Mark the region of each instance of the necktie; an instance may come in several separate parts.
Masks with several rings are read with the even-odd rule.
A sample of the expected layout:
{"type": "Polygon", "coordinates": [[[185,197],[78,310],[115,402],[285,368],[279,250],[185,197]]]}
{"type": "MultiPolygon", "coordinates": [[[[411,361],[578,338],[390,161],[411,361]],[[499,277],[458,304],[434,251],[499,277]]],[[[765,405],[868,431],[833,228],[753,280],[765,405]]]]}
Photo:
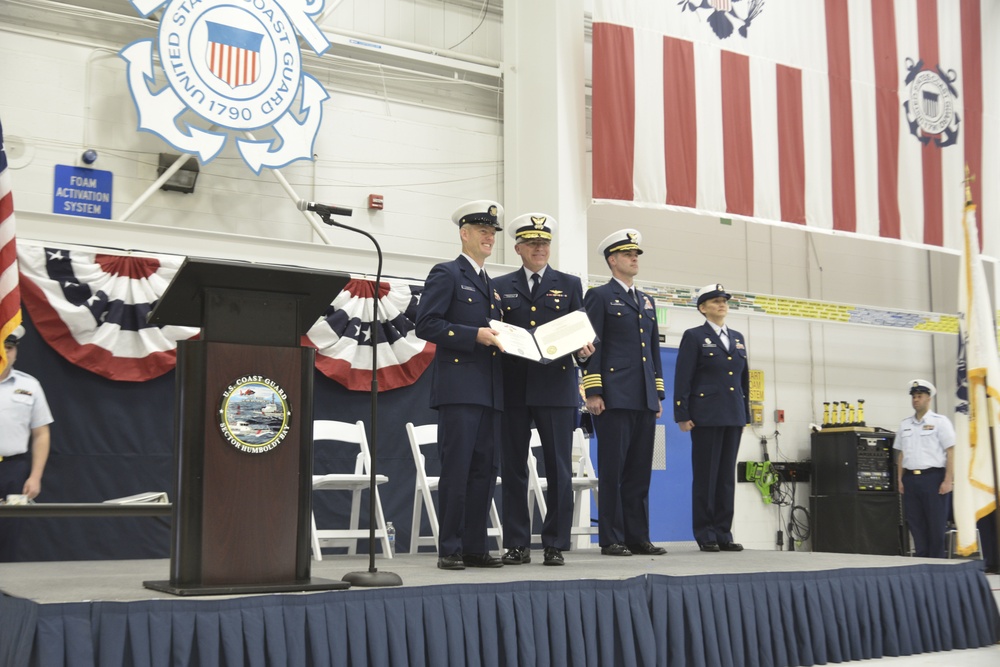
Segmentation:
{"type": "Polygon", "coordinates": [[[720,330],[719,337],[725,349],[728,351],[730,347],[730,343],[727,330],[724,328],[720,330]]]}
{"type": "Polygon", "coordinates": [[[634,302],[638,307],[639,303],[637,296],[637,292],[636,294],[635,288],[630,288],[629,291],[630,296],[633,302],[634,302]]]}
{"type": "Polygon", "coordinates": [[[480,277],[485,288],[488,293],[489,291],[489,284],[487,275],[484,268],[480,272],[480,277]]]}
{"type": "Polygon", "coordinates": [[[532,283],[530,293],[532,300],[534,300],[537,294],[538,289],[540,282],[540,277],[537,273],[533,273],[531,277],[532,283]]]}

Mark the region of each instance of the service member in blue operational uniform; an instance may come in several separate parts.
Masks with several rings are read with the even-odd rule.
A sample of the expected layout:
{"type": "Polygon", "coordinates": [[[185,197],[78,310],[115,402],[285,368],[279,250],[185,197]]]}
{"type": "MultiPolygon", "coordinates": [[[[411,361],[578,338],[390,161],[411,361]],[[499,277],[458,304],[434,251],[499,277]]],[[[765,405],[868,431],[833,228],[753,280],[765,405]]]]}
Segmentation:
{"type": "Polygon", "coordinates": [[[686,330],[682,336],[676,361],[674,388],[674,418],[681,430],[692,434],[692,524],[694,536],[701,550],[709,552],[740,551],[744,548],[733,540],[732,527],[734,513],[735,467],[743,429],[750,423],[749,380],[746,339],[740,332],[730,329],[725,322],[730,296],[719,283],[701,288],[697,294],[697,308],[707,319],[703,325],[686,330]]]}
{"type": "MultiPolygon", "coordinates": [[[[9,495],[23,495],[32,500],[40,493],[43,473],[49,455],[50,443],[49,425],[53,420],[44,392],[40,384],[34,377],[13,368],[17,358],[18,345],[25,332],[23,326],[19,326],[4,341],[7,364],[0,376],[0,499],[6,500],[9,495]]],[[[15,560],[18,539],[24,523],[23,519],[0,519],[0,563],[15,560]]]]}
{"type": "Polygon", "coordinates": [[[485,260],[491,255],[496,233],[502,230],[503,207],[492,201],[474,201],[457,208],[451,219],[459,228],[463,252],[457,259],[434,266],[427,277],[417,313],[416,335],[437,345],[432,367],[430,406],[438,410],[438,439],[441,468],[439,487],[439,568],[453,570],[469,567],[503,567],[501,559],[488,553],[487,520],[497,477],[503,396],[501,358],[502,347],[488,322],[501,319],[500,296],[484,268],[485,260]]]}
{"type": "Polygon", "coordinates": [[[594,353],[584,363],[583,380],[587,409],[592,414],[597,439],[599,484],[598,489],[599,544],[603,555],[621,556],[666,554],[666,550],[650,543],[648,500],[656,419],[661,415],[664,395],[657,322],[653,300],[632,285],[639,268],[641,235],[635,229],[623,229],[606,237],[598,247],[613,274],[611,282],[588,290],[584,300],[586,310],[597,336],[594,353]]]}
{"type": "MultiPolygon", "coordinates": [[[[506,565],[530,563],[531,518],[527,500],[528,476],[527,461],[532,423],[538,431],[548,484],[546,494],[547,511],[541,534],[545,565],[564,565],[562,552],[569,549],[574,499],[572,487],[572,432],[575,427],[580,401],[576,367],[571,354],[544,365],[512,354],[503,357],[504,391],[503,442],[501,454],[504,546],[507,550],[502,559],[506,565]]],[[[507,224],[508,232],[515,240],[515,251],[522,260],[522,268],[496,279],[495,285],[501,296],[504,321],[529,330],[583,307],[581,279],[548,266],[552,236],[557,221],[544,213],[527,213],[507,224]]],[[[589,344],[577,353],[585,357],[594,351],[589,344]]]]}
{"type": "Polygon", "coordinates": [[[897,477],[898,491],[902,495],[905,518],[913,538],[915,557],[945,558],[945,534],[953,482],[953,454],[956,437],[953,425],[947,417],[930,410],[931,399],[936,395],[936,387],[926,379],[916,379],[911,382],[909,390],[914,414],[901,421],[892,446],[897,452],[897,477]]]}

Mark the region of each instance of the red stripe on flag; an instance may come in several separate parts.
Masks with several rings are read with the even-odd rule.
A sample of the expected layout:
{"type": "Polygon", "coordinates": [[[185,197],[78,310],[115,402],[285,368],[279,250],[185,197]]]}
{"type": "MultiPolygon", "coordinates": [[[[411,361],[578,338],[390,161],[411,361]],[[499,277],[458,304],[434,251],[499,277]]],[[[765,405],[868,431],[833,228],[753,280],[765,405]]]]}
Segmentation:
{"type": "Polygon", "coordinates": [[[899,140],[901,108],[899,98],[900,77],[895,26],[894,0],[871,0],[872,13],[876,108],[877,153],[878,165],[879,235],[884,238],[900,239],[899,180],[899,140]]]}
{"type": "Polygon", "coordinates": [[[805,203],[805,156],[803,118],[802,77],[801,70],[783,65],[776,65],[777,103],[778,149],[781,216],[782,221],[806,224],[805,203]]]}
{"type": "Polygon", "coordinates": [[[723,133],[723,150],[726,205],[727,212],[744,215],[754,215],[753,145],[751,119],[751,104],[749,74],[749,57],[722,50],[721,55],[721,93],[723,133]]]}
{"type": "Polygon", "coordinates": [[[695,91],[695,75],[693,43],[664,36],[663,49],[663,73],[664,141],[666,176],[667,204],[691,207],[697,206],[697,115],[695,91]]]}
{"type": "Polygon", "coordinates": [[[634,41],[632,30],[627,27],[598,22],[593,27],[594,54],[593,61],[593,126],[592,130],[593,154],[593,197],[600,199],[633,200],[633,191],[635,118],[634,41]]]}
{"type": "Polygon", "coordinates": [[[973,200],[978,206],[977,222],[981,249],[985,235],[981,224],[985,218],[982,205],[983,98],[981,26],[980,5],[979,0],[961,0],[962,64],[962,82],[964,98],[964,145],[965,161],[975,179],[971,184],[973,200]]]}
{"type": "Polygon", "coordinates": [[[0,193],[0,219],[0,224],[12,215],[14,210],[13,205],[13,197],[11,192],[4,193],[0,193]]]}
{"type": "MultiPolygon", "coordinates": [[[[924,243],[939,246],[943,245],[943,217],[942,162],[941,149],[931,140],[922,146],[921,152],[922,156],[923,191],[924,213],[924,243]]],[[[925,68],[936,68],[939,63],[937,0],[917,0],[918,43],[920,56],[925,68]]]]}
{"type": "Polygon", "coordinates": [[[849,25],[847,0],[826,0],[825,8],[831,127],[831,148],[833,228],[841,231],[856,232],[856,197],[850,47],[849,25]]]}

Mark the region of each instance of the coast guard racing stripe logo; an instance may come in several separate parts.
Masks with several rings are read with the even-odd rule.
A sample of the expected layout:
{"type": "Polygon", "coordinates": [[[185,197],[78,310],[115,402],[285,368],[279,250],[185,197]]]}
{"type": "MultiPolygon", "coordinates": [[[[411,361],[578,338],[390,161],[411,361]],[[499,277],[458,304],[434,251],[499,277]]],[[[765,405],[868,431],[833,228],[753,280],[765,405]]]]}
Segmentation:
{"type": "Polygon", "coordinates": [[[207,21],[208,32],[207,57],[209,68],[213,74],[233,88],[255,83],[259,77],[262,34],[218,23],[207,21]]]}

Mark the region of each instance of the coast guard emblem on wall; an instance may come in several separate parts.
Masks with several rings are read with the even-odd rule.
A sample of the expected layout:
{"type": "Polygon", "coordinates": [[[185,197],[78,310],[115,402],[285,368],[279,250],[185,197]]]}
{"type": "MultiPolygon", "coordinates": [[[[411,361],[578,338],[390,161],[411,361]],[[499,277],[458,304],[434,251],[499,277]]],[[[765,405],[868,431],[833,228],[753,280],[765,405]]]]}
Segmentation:
{"type": "Polygon", "coordinates": [[[127,63],[128,84],[139,116],[139,129],[157,135],[180,152],[196,155],[205,164],[220,154],[232,130],[237,133],[236,146],[247,165],[258,175],[263,167],[278,168],[300,159],[310,159],[322,117],[322,104],[329,96],[318,80],[302,71],[302,57],[296,33],[319,55],[331,45],[311,18],[323,9],[324,0],[256,0],[235,3],[230,0],[131,0],[134,7],[145,16],[162,8],[158,38],[135,41],[118,53],[127,63]],[[249,132],[261,130],[274,137],[260,139],[249,132]],[[154,41],[156,58],[162,70],[160,77],[154,69],[154,41]]]}
{"type": "Polygon", "coordinates": [[[231,383],[223,394],[219,410],[219,427],[224,438],[239,450],[248,453],[263,453],[275,448],[287,435],[290,425],[290,410],[286,393],[272,379],[255,375],[242,377],[231,383]]]}
{"type": "Polygon", "coordinates": [[[915,62],[907,57],[906,62],[908,73],[904,82],[909,88],[907,99],[903,104],[910,131],[921,143],[926,145],[933,139],[935,145],[941,148],[956,144],[960,119],[955,107],[958,94],[954,86],[957,76],[954,70],[943,71],[939,64],[935,69],[925,68],[922,60],[915,62]]]}

